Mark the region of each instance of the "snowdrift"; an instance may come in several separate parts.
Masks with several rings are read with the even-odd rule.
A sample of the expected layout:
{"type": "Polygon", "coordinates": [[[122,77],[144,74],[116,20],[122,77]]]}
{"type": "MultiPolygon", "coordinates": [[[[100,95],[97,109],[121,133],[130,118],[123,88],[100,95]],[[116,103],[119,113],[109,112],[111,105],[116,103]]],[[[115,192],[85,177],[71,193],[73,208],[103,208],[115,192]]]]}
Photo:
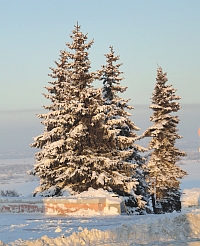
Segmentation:
{"type": "Polygon", "coordinates": [[[181,199],[181,203],[183,208],[185,207],[200,206],[200,188],[194,188],[192,189],[184,189],[183,192],[181,199]]]}
{"type": "MultiPolygon", "coordinates": [[[[187,214],[179,214],[177,213],[145,217],[133,223],[130,215],[130,224],[124,224],[119,227],[104,231],[96,229],[89,230],[86,228],[79,232],[74,232],[71,236],[67,237],[62,236],[55,238],[48,238],[46,235],[39,239],[31,241],[16,241],[7,245],[23,246],[22,245],[32,246],[63,245],[69,246],[90,245],[111,245],[120,246],[147,245],[186,245],[185,242],[199,242],[199,244],[193,244],[196,245],[200,245],[200,209],[198,210],[194,210],[187,214]]],[[[0,245],[4,245],[2,242],[0,245]]]]}

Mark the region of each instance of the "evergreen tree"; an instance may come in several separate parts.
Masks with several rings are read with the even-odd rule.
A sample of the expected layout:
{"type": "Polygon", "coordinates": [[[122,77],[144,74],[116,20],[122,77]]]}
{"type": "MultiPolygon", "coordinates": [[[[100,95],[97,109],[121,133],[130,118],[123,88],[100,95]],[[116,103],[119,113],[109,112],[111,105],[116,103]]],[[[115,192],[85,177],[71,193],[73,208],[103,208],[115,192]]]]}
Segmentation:
{"type": "Polygon", "coordinates": [[[45,119],[41,122],[44,126],[44,133],[34,138],[34,142],[30,146],[42,149],[35,156],[36,162],[33,174],[39,176],[40,180],[40,187],[36,188],[35,193],[43,193],[44,196],[58,195],[60,192],[60,187],[56,185],[57,170],[61,169],[61,164],[65,162],[66,142],[65,131],[66,127],[74,124],[68,113],[69,111],[67,107],[70,103],[73,98],[72,93],[72,89],[69,84],[67,80],[66,68],[68,61],[69,57],[69,53],[65,51],[60,51],[60,55],[59,62],[55,61],[57,68],[49,68],[53,71],[49,76],[56,80],[49,82],[50,86],[44,87],[48,90],[49,94],[43,94],[46,98],[51,100],[51,104],[47,106],[42,106],[46,109],[50,111],[45,114],[38,114],[37,116],[42,119],[45,119]]]}
{"type": "MultiPolygon", "coordinates": [[[[117,147],[119,151],[124,151],[124,145],[121,146],[121,139],[128,139],[130,138],[132,142],[125,148],[126,151],[130,150],[130,154],[125,161],[136,165],[136,170],[133,176],[137,182],[135,193],[126,199],[126,204],[132,207],[139,207],[140,213],[145,207],[145,202],[147,205],[148,199],[147,189],[148,185],[145,181],[146,167],[146,158],[141,156],[141,154],[145,149],[138,145],[136,145],[132,139],[136,140],[137,136],[135,132],[140,129],[132,122],[130,118],[131,114],[127,111],[134,108],[128,104],[129,98],[127,101],[119,96],[118,93],[123,93],[127,88],[120,85],[120,84],[123,79],[121,76],[122,72],[119,70],[121,65],[120,63],[116,64],[119,59],[119,56],[115,56],[115,53],[112,46],[110,46],[110,52],[104,56],[108,59],[106,59],[106,63],[99,72],[100,78],[103,82],[103,88],[102,92],[105,105],[111,106],[106,113],[105,124],[108,125],[108,128],[116,132],[117,147]]],[[[130,208],[129,210],[135,210],[130,208]]]]}
{"type": "Polygon", "coordinates": [[[175,95],[176,90],[170,85],[166,85],[167,80],[167,74],[163,72],[160,66],[157,71],[156,85],[152,97],[152,104],[150,107],[153,111],[153,116],[150,117],[150,121],[155,123],[147,129],[144,135],[152,137],[149,144],[149,149],[153,150],[148,164],[149,170],[149,180],[151,188],[153,207],[155,213],[164,212],[171,212],[175,210],[179,211],[181,210],[180,195],[181,195],[180,188],[180,180],[187,174],[177,165],[177,161],[180,160],[180,157],[185,156],[185,153],[179,150],[175,145],[176,140],[182,138],[178,133],[177,125],[179,122],[178,116],[173,116],[171,113],[177,112],[180,108],[180,104],[176,101],[180,99],[180,97],[175,95]]]}
{"type": "MultiPolygon", "coordinates": [[[[67,43],[70,52],[62,51],[60,61],[56,62],[57,68],[53,69],[51,76],[54,80],[49,87],[46,87],[49,93],[44,96],[53,102],[48,106],[44,107],[50,111],[48,113],[38,115],[39,118],[43,119],[44,133],[35,138],[32,146],[41,149],[36,155],[36,163],[34,168],[34,172],[40,179],[40,186],[35,190],[35,194],[39,193],[43,196],[51,196],[62,195],[63,188],[69,188],[72,193],[79,193],[86,190],[90,187],[95,188],[101,188],[119,193],[134,194],[136,187],[137,181],[134,177],[136,164],[130,164],[126,159],[134,152],[128,147],[132,145],[136,135],[131,134],[129,137],[116,135],[119,130],[108,126],[105,121],[108,116],[107,112],[111,112],[112,105],[105,105],[102,95],[102,90],[94,88],[92,84],[98,74],[89,72],[90,66],[89,55],[88,50],[94,41],[87,42],[87,36],[80,31],[80,26],[77,24],[71,34],[72,44],[67,43]]],[[[121,122],[125,121],[121,118],[121,122]]]]}

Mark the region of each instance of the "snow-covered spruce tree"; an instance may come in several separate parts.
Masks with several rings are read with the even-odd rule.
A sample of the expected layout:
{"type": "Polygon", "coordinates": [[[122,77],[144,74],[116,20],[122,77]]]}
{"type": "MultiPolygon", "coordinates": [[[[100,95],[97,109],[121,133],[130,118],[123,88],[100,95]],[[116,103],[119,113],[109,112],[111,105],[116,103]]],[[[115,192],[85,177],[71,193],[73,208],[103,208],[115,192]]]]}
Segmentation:
{"type": "Polygon", "coordinates": [[[102,90],[93,87],[92,83],[98,75],[94,73],[89,72],[90,66],[89,55],[88,50],[94,41],[87,42],[87,36],[80,31],[80,26],[77,24],[71,34],[72,42],[67,44],[69,52],[62,51],[61,54],[60,62],[56,62],[57,68],[53,69],[51,76],[54,80],[47,89],[49,93],[44,96],[51,100],[51,104],[44,107],[50,111],[45,114],[38,115],[39,118],[43,119],[44,133],[36,137],[32,146],[41,149],[36,155],[36,163],[34,168],[34,172],[40,179],[40,186],[35,190],[35,194],[39,193],[42,196],[53,196],[62,195],[62,191],[66,188],[70,189],[71,193],[78,193],[88,190],[89,187],[95,188],[101,188],[120,193],[124,192],[128,194],[133,194],[137,183],[133,176],[136,165],[126,161],[133,151],[127,148],[132,144],[134,137],[127,137],[123,136],[116,138],[116,129],[111,129],[105,124],[106,112],[111,110],[111,105],[105,105],[102,96],[102,90]]]}
{"type": "Polygon", "coordinates": [[[120,84],[123,79],[121,76],[122,72],[119,70],[121,65],[120,63],[116,64],[119,59],[119,56],[116,56],[112,46],[110,46],[110,52],[107,54],[105,54],[106,59],[106,63],[99,72],[100,78],[103,82],[103,88],[102,93],[105,105],[109,105],[110,106],[106,112],[105,124],[108,126],[108,129],[113,131],[116,135],[117,147],[118,151],[130,151],[130,155],[126,159],[127,163],[131,163],[136,165],[136,169],[133,176],[137,182],[134,194],[129,194],[122,192],[118,192],[121,196],[126,196],[125,201],[126,205],[129,207],[129,211],[139,210],[141,214],[145,208],[145,204],[148,204],[148,200],[149,198],[147,190],[148,186],[145,180],[145,175],[147,170],[146,166],[145,157],[142,157],[141,152],[144,152],[144,148],[134,143],[133,138],[134,140],[138,137],[135,132],[140,129],[132,122],[130,118],[131,114],[127,111],[134,108],[128,104],[129,98],[127,101],[119,96],[118,93],[123,93],[127,88],[120,85],[120,84]],[[129,141],[129,145],[125,147],[122,143],[124,141],[129,141]]]}
{"type": "Polygon", "coordinates": [[[44,126],[44,133],[34,138],[34,143],[31,144],[31,147],[36,147],[42,150],[35,154],[36,163],[34,167],[34,171],[32,173],[40,178],[40,185],[34,192],[34,196],[37,193],[43,193],[42,196],[48,196],[60,194],[60,190],[58,186],[56,186],[56,180],[55,180],[57,176],[56,169],[59,169],[60,164],[65,160],[65,131],[66,125],[70,125],[70,119],[68,113],[67,106],[72,99],[72,94],[70,93],[72,89],[67,82],[66,66],[69,58],[69,54],[65,51],[60,51],[60,55],[59,62],[55,61],[57,68],[49,68],[53,71],[49,76],[56,80],[49,82],[50,86],[44,87],[48,90],[49,94],[43,94],[46,98],[51,100],[51,104],[47,106],[42,106],[46,109],[50,111],[45,114],[38,114],[37,116],[42,119],[45,119],[41,122],[44,126]]]}
{"type": "Polygon", "coordinates": [[[166,85],[167,80],[167,74],[163,72],[161,66],[157,70],[157,75],[155,88],[152,97],[152,104],[150,107],[153,111],[153,116],[150,117],[150,121],[155,123],[145,131],[144,135],[152,138],[149,144],[149,149],[152,150],[151,156],[148,164],[149,170],[149,180],[151,188],[153,208],[155,213],[171,212],[175,210],[180,211],[181,210],[180,195],[181,195],[180,188],[180,183],[179,179],[181,179],[187,174],[177,164],[177,162],[181,156],[185,156],[185,153],[181,151],[175,146],[176,140],[182,138],[178,133],[177,125],[179,122],[178,116],[173,116],[171,113],[177,112],[180,108],[179,102],[175,102],[181,98],[175,95],[176,90],[170,85],[166,85]]]}

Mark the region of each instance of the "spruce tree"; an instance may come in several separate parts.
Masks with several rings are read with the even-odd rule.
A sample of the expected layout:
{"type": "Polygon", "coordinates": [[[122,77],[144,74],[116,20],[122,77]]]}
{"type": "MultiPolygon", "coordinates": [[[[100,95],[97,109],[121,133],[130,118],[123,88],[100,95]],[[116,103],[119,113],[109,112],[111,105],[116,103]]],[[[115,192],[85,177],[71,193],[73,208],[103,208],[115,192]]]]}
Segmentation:
{"type": "MultiPolygon", "coordinates": [[[[141,156],[141,152],[144,152],[145,149],[140,146],[135,144],[135,140],[137,139],[137,134],[134,132],[140,129],[131,121],[130,117],[131,115],[129,111],[134,108],[128,104],[130,99],[126,100],[120,97],[119,94],[125,92],[127,88],[120,85],[120,84],[123,79],[121,76],[122,73],[119,69],[122,64],[118,63],[119,59],[119,56],[116,56],[112,46],[110,46],[110,52],[107,54],[105,54],[106,59],[106,63],[99,72],[100,78],[103,82],[103,88],[102,93],[105,105],[111,106],[106,113],[105,123],[111,131],[115,131],[117,143],[117,147],[119,152],[130,151],[130,155],[126,159],[127,162],[137,165],[136,166],[133,176],[137,182],[134,194],[128,196],[125,200],[127,205],[131,207],[138,207],[141,213],[144,208],[146,203],[147,205],[148,199],[147,189],[148,185],[145,181],[146,167],[146,158],[141,156]],[[121,145],[122,139],[126,139],[127,142],[130,137],[131,140],[124,150],[124,145],[121,145]]],[[[130,212],[135,209],[129,208],[130,212]]]]}
{"type": "Polygon", "coordinates": [[[167,80],[167,74],[163,72],[161,66],[157,70],[156,84],[152,96],[152,104],[150,107],[153,111],[153,116],[150,117],[150,121],[152,121],[153,125],[147,129],[144,135],[152,137],[149,144],[149,149],[152,150],[151,156],[148,164],[149,170],[149,180],[151,188],[152,199],[154,211],[155,213],[164,212],[171,212],[175,210],[179,211],[181,210],[180,195],[181,195],[180,188],[180,180],[187,174],[177,165],[177,161],[186,154],[175,146],[176,140],[182,138],[178,133],[177,125],[179,122],[179,117],[172,114],[180,109],[180,103],[176,101],[180,99],[180,97],[175,95],[176,90],[170,85],[166,85],[167,80]]]}
{"type": "Polygon", "coordinates": [[[108,116],[107,112],[111,112],[112,105],[105,105],[102,95],[102,90],[94,88],[92,84],[98,74],[90,72],[90,63],[88,50],[94,41],[87,42],[87,36],[80,31],[80,26],[77,24],[71,35],[72,42],[66,44],[70,52],[62,51],[60,61],[56,62],[57,68],[53,69],[51,76],[54,80],[47,89],[49,93],[44,96],[51,100],[51,104],[44,107],[50,111],[45,114],[38,115],[39,118],[43,119],[44,133],[35,138],[32,146],[41,149],[36,155],[36,163],[34,168],[34,172],[40,179],[40,186],[35,190],[35,194],[39,193],[42,196],[53,196],[62,195],[62,191],[66,188],[70,189],[71,193],[79,193],[86,190],[90,187],[97,189],[100,188],[119,193],[134,194],[137,182],[133,175],[135,171],[136,164],[128,162],[127,159],[131,154],[133,149],[129,149],[134,140],[135,135],[130,135],[130,137],[120,136],[116,137],[116,133],[120,130],[111,128],[104,122],[108,116]]]}
{"type": "Polygon", "coordinates": [[[42,106],[46,109],[50,111],[45,114],[40,114],[36,115],[40,118],[44,120],[41,122],[44,126],[44,133],[34,138],[34,143],[31,144],[31,147],[36,147],[42,150],[35,154],[36,163],[34,167],[34,172],[32,173],[40,178],[40,186],[34,190],[34,194],[39,193],[43,193],[43,196],[59,195],[60,191],[60,187],[55,184],[57,184],[56,179],[58,175],[56,171],[60,169],[62,163],[65,161],[66,143],[65,130],[67,125],[69,126],[73,124],[71,119],[68,114],[68,110],[66,106],[72,99],[72,88],[70,88],[70,85],[67,80],[66,67],[69,57],[67,51],[60,51],[60,55],[59,62],[55,61],[57,68],[50,68],[53,73],[48,75],[54,79],[54,81],[49,82],[50,86],[45,87],[50,94],[43,94],[47,99],[51,100],[51,104],[47,106],[42,106]]]}

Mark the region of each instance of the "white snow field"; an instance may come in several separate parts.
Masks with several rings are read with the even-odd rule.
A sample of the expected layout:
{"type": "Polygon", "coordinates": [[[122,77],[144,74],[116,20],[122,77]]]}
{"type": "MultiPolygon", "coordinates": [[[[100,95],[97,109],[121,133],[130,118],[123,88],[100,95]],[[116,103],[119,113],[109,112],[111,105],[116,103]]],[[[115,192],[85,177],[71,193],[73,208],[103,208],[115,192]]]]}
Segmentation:
{"type": "MultiPolygon", "coordinates": [[[[129,216],[125,214],[121,215],[108,215],[95,214],[91,211],[77,212],[79,214],[62,216],[55,215],[51,216],[38,214],[18,214],[0,213],[0,245],[18,246],[35,245],[33,246],[52,245],[66,245],[75,246],[82,245],[103,246],[113,245],[111,246],[156,245],[183,245],[200,246],[200,163],[199,158],[189,160],[187,156],[187,160],[182,161],[181,167],[189,173],[188,177],[184,179],[181,186],[183,190],[182,200],[183,208],[181,213],[177,213],[158,215],[151,215],[129,216]]],[[[27,175],[26,172],[32,168],[34,162],[34,158],[23,158],[19,159],[0,159],[0,190],[15,189],[21,196],[30,197],[32,192],[39,182],[35,177],[27,175]]]]}
{"type": "Polygon", "coordinates": [[[73,246],[77,245],[200,245],[200,210],[196,209],[186,213],[183,212],[179,214],[175,213],[162,215],[134,216],[120,215],[122,216],[108,216],[104,217],[96,216],[58,217],[53,217],[34,215],[19,215],[5,214],[1,215],[1,228],[0,230],[1,240],[9,245],[38,245],[69,245],[73,246]]]}

